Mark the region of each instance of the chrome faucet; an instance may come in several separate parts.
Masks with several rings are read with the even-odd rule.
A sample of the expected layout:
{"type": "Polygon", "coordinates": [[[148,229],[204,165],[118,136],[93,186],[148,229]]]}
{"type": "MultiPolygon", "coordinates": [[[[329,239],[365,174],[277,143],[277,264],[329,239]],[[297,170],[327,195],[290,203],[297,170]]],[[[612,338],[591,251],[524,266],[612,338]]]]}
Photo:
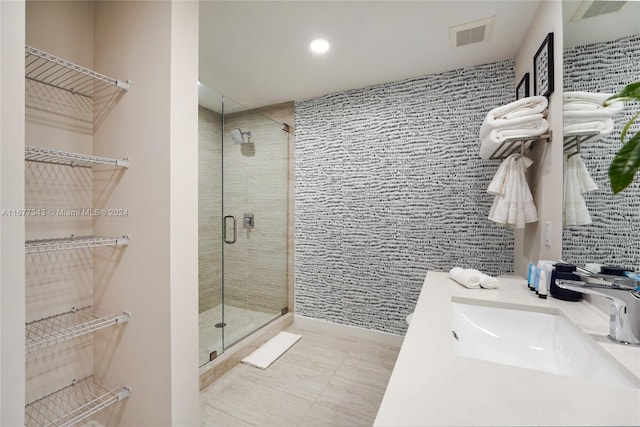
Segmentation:
{"type": "Polygon", "coordinates": [[[562,288],[578,292],[600,296],[609,299],[611,303],[610,328],[609,339],[617,343],[631,345],[640,345],[640,293],[633,280],[626,278],[609,276],[605,279],[603,275],[583,277],[586,281],[579,281],[556,279],[556,285],[562,288]]]}

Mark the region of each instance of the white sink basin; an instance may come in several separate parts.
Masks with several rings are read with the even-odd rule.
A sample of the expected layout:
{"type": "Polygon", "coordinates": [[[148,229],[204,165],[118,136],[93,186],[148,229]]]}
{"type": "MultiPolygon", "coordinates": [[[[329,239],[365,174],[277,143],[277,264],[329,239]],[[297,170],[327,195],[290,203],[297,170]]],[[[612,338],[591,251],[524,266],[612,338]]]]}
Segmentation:
{"type": "Polygon", "coordinates": [[[453,353],[461,356],[575,377],[601,382],[637,388],[638,382],[632,374],[623,372],[621,367],[614,365],[615,361],[602,353],[593,339],[577,330],[575,326],[561,316],[554,314],[463,303],[459,302],[452,302],[453,353]]]}

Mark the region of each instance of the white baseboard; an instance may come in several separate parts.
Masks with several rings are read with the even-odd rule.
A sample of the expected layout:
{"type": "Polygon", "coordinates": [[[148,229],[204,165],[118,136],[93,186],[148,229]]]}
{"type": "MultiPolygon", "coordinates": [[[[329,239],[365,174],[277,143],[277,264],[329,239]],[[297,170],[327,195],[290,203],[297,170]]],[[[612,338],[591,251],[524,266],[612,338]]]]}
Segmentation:
{"type": "Polygon", "coordinates": [[[396,346],[400,347],[403,341],[404,336],[378,331],[358,327],[339,324],[323,320],[306,317],[294,314],[294,326],[324,332],[343,337],[350,337],[368,340],[378,342],[382,344],[396,346]]]}

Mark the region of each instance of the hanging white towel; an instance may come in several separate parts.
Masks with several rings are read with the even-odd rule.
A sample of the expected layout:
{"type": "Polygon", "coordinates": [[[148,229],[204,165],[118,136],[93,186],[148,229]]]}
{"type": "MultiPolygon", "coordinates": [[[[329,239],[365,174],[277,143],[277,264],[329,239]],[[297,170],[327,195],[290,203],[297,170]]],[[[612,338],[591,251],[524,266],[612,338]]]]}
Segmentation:
{"type": "Polygon", "coordinates": [[[537,211],[525,175],[525,170],[532,164],[531,160],[518,154],[512,154],[505,159],[491,182],[487,191],[491,194],[495,195],[493,204],[489,214],[489,219],[499,224],[519,228],[524,228],[525,224],[537,221],[537,211]]]}
{"type": "Polygon", "coordinates": [[[587,192],[596,190],[598,187],[591,177],[579,153],[576,153],[569,157],[565,157],[564,168],[564,199],[563,220],[564,226],[585,225],[592,223],[592,219],[589,213],[583,194],[587,192]]]}

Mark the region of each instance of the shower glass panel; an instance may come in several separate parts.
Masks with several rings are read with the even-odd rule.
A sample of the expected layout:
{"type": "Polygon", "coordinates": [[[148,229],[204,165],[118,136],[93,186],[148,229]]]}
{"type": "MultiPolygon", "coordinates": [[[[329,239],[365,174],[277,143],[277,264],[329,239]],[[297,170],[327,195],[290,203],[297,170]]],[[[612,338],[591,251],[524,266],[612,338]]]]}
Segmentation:
{"type": "Polygon", "coordinates": [[[283,125],[254,110],[249,109],[215,91],[199,85],[199,258],[200,366],[221,354],[227,348],[283,314],[287,310],[288,290],[287,274],[288,172],[288,133],[283,130],[283,125]]]}
{"type": "Polygon", "coordinates": [[[224,106],[223,161],[223,209],[225,242],[223,246],[224,295],[225,347],[231,345],[282,314],[287,306],[287,281],[288,133],[283,130],[283,125],[274,121],[254,110],[250,110],[225,97],[224,106]]]}

